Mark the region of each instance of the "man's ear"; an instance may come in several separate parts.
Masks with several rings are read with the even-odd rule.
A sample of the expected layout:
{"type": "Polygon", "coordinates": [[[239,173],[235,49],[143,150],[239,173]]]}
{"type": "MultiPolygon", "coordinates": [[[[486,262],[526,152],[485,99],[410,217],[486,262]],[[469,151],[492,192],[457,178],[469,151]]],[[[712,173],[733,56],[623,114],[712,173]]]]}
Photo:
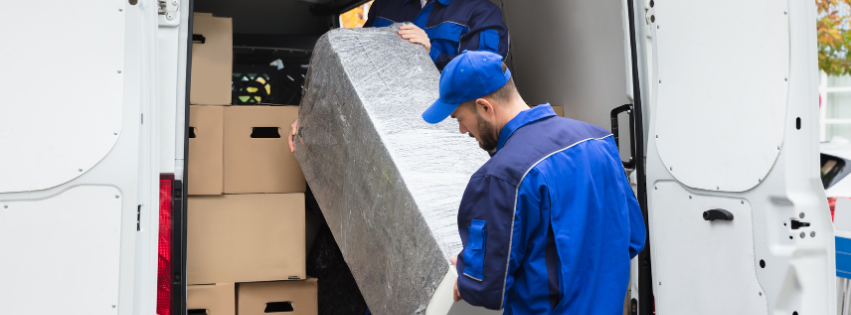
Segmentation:
{"type": "Polygon", "coordinates": [[[486,99],[484,98],[479,98],[475,100],[476,104],[476,108],[489,116],[493,116],[494,114],[494,105],[486,99]]]}

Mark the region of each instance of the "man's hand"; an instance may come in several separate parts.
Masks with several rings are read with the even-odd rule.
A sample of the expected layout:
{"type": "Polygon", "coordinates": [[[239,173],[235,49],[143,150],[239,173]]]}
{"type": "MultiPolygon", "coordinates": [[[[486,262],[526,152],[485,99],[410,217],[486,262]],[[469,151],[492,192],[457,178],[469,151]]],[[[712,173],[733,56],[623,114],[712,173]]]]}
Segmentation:
{"type": "MultiPolygon", "coordinates": [[[[457,280],[456,278],[456,282],[454,286],[453,299],[456,302],[463,300],[460,294],[460,292],[458,288],[457,280]]],[[[452,256],[451,258],[451,262],[454,268],[456,266],[457,260],[457,256],[452,256]]]]}
{"type": "Polygon", "coordinates": [[[415,25],[410,24],[400,26],[398,33],[403,39],[407,39],[412,43],[419,44],[423,45],[428,52],[430,52],[431,45],[428,36],[426,32],[415,25]]]}
{"type": "Polygon", "coordinates": [[[289,149],[290,147],[291,152],[295,152],[294,142],[294,138],[297,134],[299,126],[299,124],[297,118],[291,125],[290,127],[290,131],[288,139],[289,149]]]}

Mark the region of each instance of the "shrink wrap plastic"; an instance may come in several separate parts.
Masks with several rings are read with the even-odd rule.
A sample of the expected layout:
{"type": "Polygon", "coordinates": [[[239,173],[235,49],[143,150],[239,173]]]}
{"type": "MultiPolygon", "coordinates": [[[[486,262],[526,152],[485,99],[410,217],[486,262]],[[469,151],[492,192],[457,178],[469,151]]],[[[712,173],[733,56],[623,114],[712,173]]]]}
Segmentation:
{"type": "Polygon", "coordinates": [[[457,212],[463,192],[470,177],[489,158],[472,137],[459,133],[458,124],[452,119],[433,125],[424,122],[420,115],[438,96],[439,73],[422,45],[409,43],[397,34],[398,23],[385,28],[335,29],[322,36],[314,49],[308,73],[299,115],[300,130],[296,140],[296,155],[306,179],[371,311],[375,314],[423,314],[435,289],[451,266],[449,257],[459,254],[462,247],[457,226],[457,212]]]}

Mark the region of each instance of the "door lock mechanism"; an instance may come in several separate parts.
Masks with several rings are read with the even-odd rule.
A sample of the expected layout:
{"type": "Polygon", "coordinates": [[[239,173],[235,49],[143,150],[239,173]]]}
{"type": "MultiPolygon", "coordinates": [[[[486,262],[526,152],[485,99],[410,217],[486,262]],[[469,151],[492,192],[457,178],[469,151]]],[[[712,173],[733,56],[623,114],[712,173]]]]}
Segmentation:
{"type": "Polygon", "coordinates": [[[179,4],[180,4],[179,0],[157,0],[158,8],[158,14],[164,17],[168,22],[173,22],[177,19],[178,15],[179,4]]]}

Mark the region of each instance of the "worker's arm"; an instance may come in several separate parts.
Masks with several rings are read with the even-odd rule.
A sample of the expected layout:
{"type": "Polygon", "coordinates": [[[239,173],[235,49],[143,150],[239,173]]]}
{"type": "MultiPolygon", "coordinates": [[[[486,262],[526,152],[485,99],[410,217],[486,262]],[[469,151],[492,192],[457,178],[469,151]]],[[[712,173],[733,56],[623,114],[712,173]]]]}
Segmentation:
{"type": "Polygon", "coordinates": [[[540,206],[542,202],[541,193],[547,190],[541,188],[540,181],[534,180],[524,183],[518,192],[517,186],[493,176],[472,177],[465,192],[459,214],[459,230],[464,248],[458,256],[456,267],[459,275],[457,286],[461,297],[470,304],[496,310],[504,308],[505,302],[505,292],[509,291],[514,278],[514,274],[523,260],[529,235],[540,223],[540,206]]]}
{"type": "MultiPolygon", "coordinates": [[[[458,54],[466,50],[478,50],[489,51],[500,54],[504,59],[508,53],[509,36],[507,28],[502,18],[502,13],[499,7],[489,1],[485,1],[485,4],[477,6],[473,11],[468,25],[469,29],[467,33],[460,35],[460,41],[457,36],[454,40],[458,41],[458,46],[457,50],[453,52],[432,48],[430,55],[439,69],[441,69],[458,54]]],[[[428,33],[434,45],[434,40],[451,33],[436,29],[428,33]]]]}
{"type": "Polygon", "coordinates": [[[297,119],[291,124],[288,139],[289,149],[290,147],[291,152],[295,152],[295,147],[294,140],[297,135],[299,127],[298,119],[297,119]]]}
{"type": "Polygon", "coordinates": [[[409,42],[422,45],[427,51],[431,51],[431,43],[429,38],[426,32],[413,24],[406,24],[401,26],[400,27],[398,33],[403,39],[409,40],[409,42]]]}
{"type": "Polygon", "coordinates": [[[364,28],[369,27],[373,27],[377,17],[377,13],[379,10],[380,5],[382,4],[383,0],[375,0],[370,6],[368,15],[367,20],[363,26],[364,28]]]}

